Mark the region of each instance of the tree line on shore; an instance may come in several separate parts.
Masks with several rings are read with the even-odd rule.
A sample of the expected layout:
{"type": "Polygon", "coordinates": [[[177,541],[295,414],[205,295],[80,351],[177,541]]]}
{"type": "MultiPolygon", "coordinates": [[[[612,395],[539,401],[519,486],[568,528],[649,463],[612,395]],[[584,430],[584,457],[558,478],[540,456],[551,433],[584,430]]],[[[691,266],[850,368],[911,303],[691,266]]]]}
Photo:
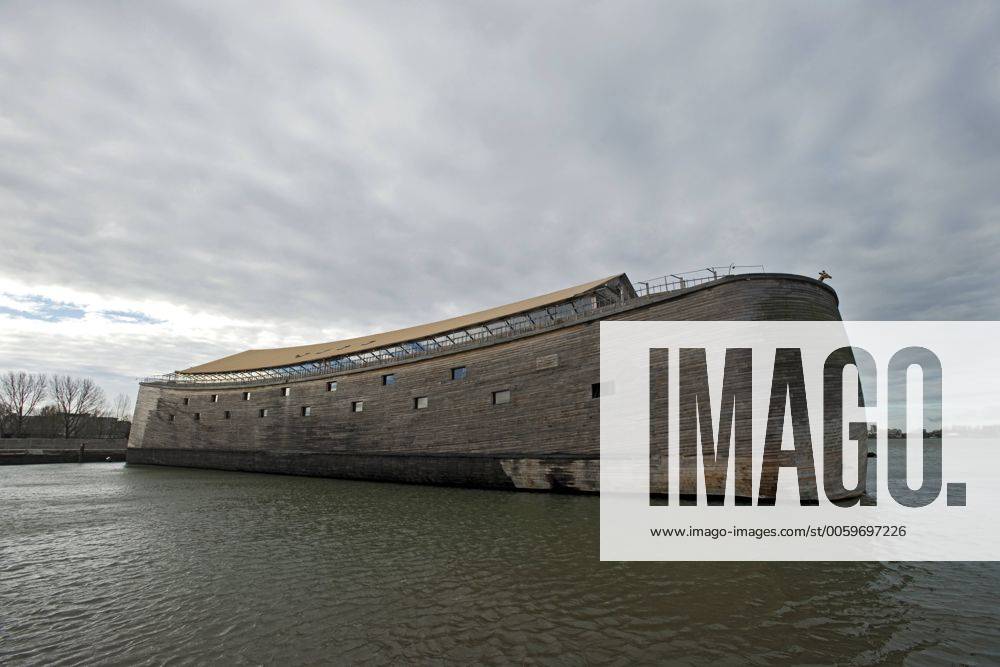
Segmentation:
{"type": "Polygon", "coordinates": [[[104,438],[127,437],[130,427],[132,404],[130,397],[122,393],[109,402],[103,389],[90,378],[57,374],[49,375],[19,371],[6,371],[0,375],[0,437],[75,437],[104,438]]]}

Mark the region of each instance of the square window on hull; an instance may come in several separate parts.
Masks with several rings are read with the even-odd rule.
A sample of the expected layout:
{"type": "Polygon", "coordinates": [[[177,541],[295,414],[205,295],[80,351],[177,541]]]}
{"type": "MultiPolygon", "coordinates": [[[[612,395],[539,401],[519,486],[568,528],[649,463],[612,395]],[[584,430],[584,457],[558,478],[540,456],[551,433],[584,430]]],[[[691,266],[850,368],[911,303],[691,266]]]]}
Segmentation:
{"type": "Polygon", "coordinates": [[[351,405],[352,412],[358,413],[363,412],[364,406],[364,401],[353,401],[351,405]]]}
{"type": "Polygon", "coordinates": [[[268,409],[264,408],[266,409],[260,409],[259,412],[259,418],[263,418],[268,416],[268,409]]]}
{"type": "Polygon", "coordinates": [[[311,416],[311,406],[303,406],[301,409],[301,415],[305,417],[311,416]]]}
{"type": "Polygon", "coordinates": [[[510,403],[511,399],[511,394],[510,390],[502,390],[496,391],[492,393],[492,401],[493,405],[498,405],[510,403]]]}
{"type": "Polygon", "coordinates": [[[390,386],[396,384],[396,378],[395,374],[387,374],[382,376],[382,386],[390,386]]]}
{"type": "Polygon", "coordinates": [[[338,385],[337,381],[329,381],[331,382],[327,382],[327,391],[333,392],[337,391],[337,387],[338,385]]]}
{"type": "Polygon", "coordinates": [[[419,410],[426,409],[428,406],[428,397],[424,396],[425,397],[414,397],[414,409],[419,410]]]}
{"type": "Polygon", "coordinates": [[[281,390],[281,395],[284,397],[289,397],[290,395],[290,388],[288,387],[283,387],[281,390]]]}
{"type": "Polygon", "coordinates": [[[451,380],[458,380],[463,379],[467,377],[467,367],[461,366],[463,367],[456,367],[451,369],[451,380]]]}
{"type": "Polygon", "coordinates": [[[243,401],[249,401],[251,396],[251,392],[247,391],[248,392],[243,392],[242,397],[243,401]]]}

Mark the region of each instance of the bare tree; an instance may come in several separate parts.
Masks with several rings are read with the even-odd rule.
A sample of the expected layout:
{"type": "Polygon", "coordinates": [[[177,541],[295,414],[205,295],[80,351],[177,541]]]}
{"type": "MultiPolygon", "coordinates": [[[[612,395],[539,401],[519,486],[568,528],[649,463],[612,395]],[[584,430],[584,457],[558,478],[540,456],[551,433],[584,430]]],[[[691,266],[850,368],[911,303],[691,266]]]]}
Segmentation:
{"type": "Polygon", "coordinates": [[[113,404],[112,413],[116,420],[126,422],[130,422],[132,417],[132,404],[131,399],[126,393],[119,393],[116,397],[113,404]]]}
{"type": "Polygon", "coordinates": [[[2,437],[8,433],[8,424],[12,421],[12,417],[8,409],[4,403],[0,401],[0,437],[2,437]]]}
{"type": "Polygon", "coordinates": [[[61,419],[56,406],[50,403],[41,407],[37,412],[36,424],[32,428],[44,437],[57,437],[58,433],[61,429],[61,419]]]}
{"type": "Polygon", "coordinates": [[[58,410],[62,421],[65,438],[69,438],[76,434],[81,424],[86,420],[89,415],[98,415],[105,409],[106,401],[103,390],[89,378],[75,378],[68,375],[53,375],[50,380],[50,392],[58,410]]]}
{"type": "MultiPolygon", "coordinates": [[[[85,417],[90,423],[86,425],[82,425],[80,430],[85,431],[82,435],[89,437],[107,438],[111,436],[112,426],[112,413],[105,400],[98,408],[94,410],[89,419],[85,417]]],[[[78,431],[77,435],[81,435],[78,431]]]]}
{"type": "Polygon", "coordinates": [[[46,377],[41,374],[33,374],[22,371],[9,371],[0,377],[0,409],[9,416],[9,421],[13,424],[15,438],[22,434],[25,418],[33,412],[46,393],[46,377]]]}

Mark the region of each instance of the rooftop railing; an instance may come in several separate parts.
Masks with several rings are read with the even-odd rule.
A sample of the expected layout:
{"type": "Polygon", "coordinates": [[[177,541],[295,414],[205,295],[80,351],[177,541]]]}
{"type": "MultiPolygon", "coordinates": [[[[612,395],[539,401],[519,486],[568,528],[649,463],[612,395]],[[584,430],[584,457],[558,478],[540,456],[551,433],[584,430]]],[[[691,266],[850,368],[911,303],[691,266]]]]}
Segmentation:
{"type": "Polygon", "coordinates": [[[632,283],[638,296],[647,296],[672,290],[683,289],[734,275],[752,273],[764,273],[764,265],[739,265],[732,264],[725,266],[718,266],[667,275],[632,283]]]}
{"type": "MultiPolygon", "coordinates": [[[[195,384],[203,386],[218,385],[259,385],[333,374],[386,364],[403,359],[410,360],[451,350],[565,325],[574,321],[612,313],[625,307],[632,302],[625,300],[610,301],[594,294],[472,327],[447,332],[438,336],[332,358],[272,368],[218,373],[171,373],[141,379],[143,383],[195,384]]],[[[684,289],[741,273],[763,272],[763,265],[744,266],[728,265],[675,274],[633,283],[638,298],[643,299],[665,292],[684,289]]]]}

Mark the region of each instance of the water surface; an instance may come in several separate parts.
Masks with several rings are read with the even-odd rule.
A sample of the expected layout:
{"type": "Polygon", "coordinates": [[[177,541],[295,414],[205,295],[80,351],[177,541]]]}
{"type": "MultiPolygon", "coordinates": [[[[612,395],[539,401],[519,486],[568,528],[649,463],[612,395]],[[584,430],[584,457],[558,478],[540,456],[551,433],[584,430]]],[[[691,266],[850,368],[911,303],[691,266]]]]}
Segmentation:
{"type": "Polygon", "coordinates": [[[940,662],[983,664],[1000,662],[1000,565],[967,563],[602,563],[598,561],[598,498],[470,490],[99,463],[0,467],[0,662],[45,664],[108,663],[230,664],[418,661],[468,664],[472,662],[643,663],[722,664],[940,662]]]}

